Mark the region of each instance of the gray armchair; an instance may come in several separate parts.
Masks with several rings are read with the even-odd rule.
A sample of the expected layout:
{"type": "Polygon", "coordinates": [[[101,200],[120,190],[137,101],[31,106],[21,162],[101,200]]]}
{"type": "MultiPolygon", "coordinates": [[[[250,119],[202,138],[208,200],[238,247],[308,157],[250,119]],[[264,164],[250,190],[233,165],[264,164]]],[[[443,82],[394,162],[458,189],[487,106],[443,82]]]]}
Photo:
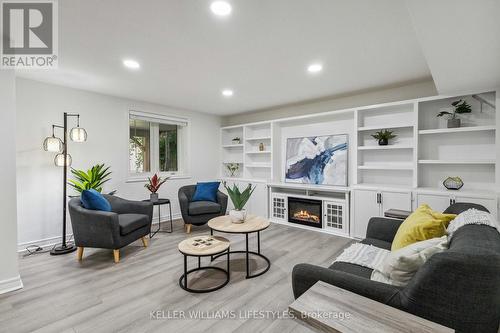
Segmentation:
{"type": "MultiPolygon", "coordinates": [[[[458,332],[485,332],[496,333],[499,326],[500,314],[500,235],[495,229],[488,226],[471,224],[463,227],[454,233],[450,241],[448,250],[434,255],[424,264],[405,287],[399,287],[370,280],[372,269],[344,262],[336,262],[328,268],[304,263],[294,266],[292,274],[293,296],[298,297],[318,281],[322,281],[441,324],[454,329],[458,332]]],[[[368,244],[390,250],[396,232],[403,221],[389,218],[373,217],[369,222],[366,238],[361,243],[368,244]]],[[[455,203],[446,209],[444,213],[458,214],[470,208],[487,211],[486,207],[470,203],[455,203]]]]}
{"type": "Polygon", "coordinates": [[[192,201],[196,189],[196,185],[190,185],[179,188],[178,195],[182,216],[185,224],[186,232],[190,234],[192,225],[196,225],[197,226],[205,224],[211,219],[215,217],[224,215],[226,214],[228,198],[225,194],[220,191],[217,194],[217,203],[209,201],[192,201]]]}
{"type": "Polygon", "coordinates": [[[148,244],[146,236],[150,233],[153,211],[153,204],[149,202],[141,202],[126,200],[115,196],[107,195],[103,195],[110,203],[112,208],[111,212],[84,209],[79,198],[74,198],[69,201],[68,207],[74,236],[75,244],[78,248],[77,256],[78,260],[82,260],[84,247],[111,249],[114,251],[114,259],[117,264],[120,259],[120,254],[119,249],[141,238],[144,246],[147,248],[148,244]]]}

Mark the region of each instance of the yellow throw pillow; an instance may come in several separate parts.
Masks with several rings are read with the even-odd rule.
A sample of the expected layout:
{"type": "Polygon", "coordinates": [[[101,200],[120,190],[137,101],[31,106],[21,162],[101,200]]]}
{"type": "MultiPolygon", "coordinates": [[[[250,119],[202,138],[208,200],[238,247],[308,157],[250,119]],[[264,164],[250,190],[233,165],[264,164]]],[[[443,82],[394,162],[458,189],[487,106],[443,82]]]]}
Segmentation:
{"type": "Polygon", "coordinates": [[[392,244],[391,250],[394,251],[414,243],[445,235],[446,229],[448,225],[456,216],[455,214],[445,214],[432,210],[427,204],[423,204],[414,211],[399,227],[392,244]]]}

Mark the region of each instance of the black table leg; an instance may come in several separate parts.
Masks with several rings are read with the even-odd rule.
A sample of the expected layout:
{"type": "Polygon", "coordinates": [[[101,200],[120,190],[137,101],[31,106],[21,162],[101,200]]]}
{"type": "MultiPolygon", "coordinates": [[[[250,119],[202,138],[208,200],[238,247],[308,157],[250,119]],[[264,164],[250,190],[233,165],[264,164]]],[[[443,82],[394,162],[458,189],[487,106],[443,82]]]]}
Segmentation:
{"type": "Polygon", "coordinates": [[[257,232],[257,234],[258,252],[260,255],[261,250],[260,252],[260,231],[257,232]]]}
{"type": "Polygon", "coordinates": [[[201,266],[201,257],[198,257],[198,268],[202,267],[201,266]]]}
{"type": "Polygon", "coordinates": [[[158,205],[158,227],[152,234],[150,231],[150,238],[152,238],[154,236],[160,231],[161,227],[161,216],[160,205],[158,205]]]}
{"type": "Polygon", "coordinates": [[[173,224],[172,215],[171,202],[169,202],[169,206],[170,218],[170,224],[171,226],[170,231],[165,231],[168,233],[172,233],[173,231],[173,224]]]}
{"type": "Polygon", "coordinates": [[[184,284],[185,288],[188,288],[187,281],[187,257],[188,256],[184,255],[184,284]]]}
{"type": "Polygon", "coordinates": [[[249,248],[248,237],[248,233],[245,234],[246,240],[246,278],[249,278],[250,274],[249,273],[249,248]]]}

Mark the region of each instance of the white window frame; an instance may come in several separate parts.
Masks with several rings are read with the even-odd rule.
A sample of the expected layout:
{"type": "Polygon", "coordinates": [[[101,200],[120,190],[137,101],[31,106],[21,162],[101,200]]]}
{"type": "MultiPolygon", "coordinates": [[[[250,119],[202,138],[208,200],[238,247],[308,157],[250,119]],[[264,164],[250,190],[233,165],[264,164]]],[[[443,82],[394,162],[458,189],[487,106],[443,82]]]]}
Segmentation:
{"type": "Polygon", "coordinates": [[[174,116],[134,110],[130,109],[127,113],[127,171],[128,177],[127,182],[141,182],[145,181],[155,173],[162,177],[168,177],[171,179],[179,179],[192,178],[189,174],[189,156],[188,152],[190,133],[190,119],[174,116]],[[150,170],[149,172],[132,172],[130,169],[130,120],[134,118],[137,119],[145,120],[150,122],[150,170]],[[178,125],[177,137],[177,156],[178,170],[174,172],[160,172],[159,169],[159,123],[163,123],[173,125],[178,125]]]}

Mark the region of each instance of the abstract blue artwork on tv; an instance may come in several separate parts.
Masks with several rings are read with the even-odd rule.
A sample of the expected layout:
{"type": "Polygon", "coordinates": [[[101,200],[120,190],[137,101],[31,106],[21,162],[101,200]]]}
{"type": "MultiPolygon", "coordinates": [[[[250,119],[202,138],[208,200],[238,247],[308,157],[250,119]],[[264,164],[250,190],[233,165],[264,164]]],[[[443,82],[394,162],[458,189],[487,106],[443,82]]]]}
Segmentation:
{"type": "Polygon", "coordinates": [[[288,182],[308,184],[328,185],[347,186],[347,168],[348,138],[346,134],[338,135],[292,138],[287,138],[285,181],[288,182]]]}

